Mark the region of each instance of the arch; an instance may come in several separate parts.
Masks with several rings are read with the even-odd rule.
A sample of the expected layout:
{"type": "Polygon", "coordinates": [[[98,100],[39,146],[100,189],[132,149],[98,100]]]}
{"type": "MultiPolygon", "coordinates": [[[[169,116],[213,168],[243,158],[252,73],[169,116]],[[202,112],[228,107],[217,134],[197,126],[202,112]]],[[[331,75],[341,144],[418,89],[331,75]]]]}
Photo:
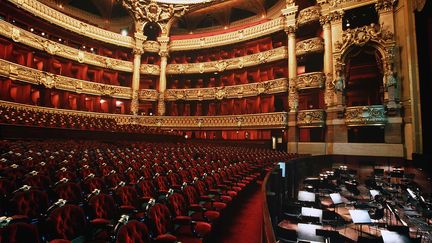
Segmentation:
{"type": "Polygon", "coordinates": [[[157,41],[157,38],[161,35],[162,31],[162,26],[161,28],[160,24],[153,22],[148,22],[144,24],[142,29],[145,36],[147,36],[147,40],[153,41],[157,41]]]}

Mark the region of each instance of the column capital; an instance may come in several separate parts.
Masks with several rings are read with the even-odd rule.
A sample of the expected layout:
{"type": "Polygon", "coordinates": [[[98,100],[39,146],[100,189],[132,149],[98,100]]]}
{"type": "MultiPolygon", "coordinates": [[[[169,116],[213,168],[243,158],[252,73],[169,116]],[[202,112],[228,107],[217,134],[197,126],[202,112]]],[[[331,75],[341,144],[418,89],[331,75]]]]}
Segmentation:
{"type": "Polygon", "coordinates": [[[292,35],[296,36],[295,35],[297,28],[296,26],[292,25],[290,26],[286,26],[285,25],[284,30],[288,35],[292,35]]]}
{"type": "Polygon", "coordinates": [[[344,11],[343,10],[339,10],[337,11],[333,11],[327,14],[320,17],[320,23],[323,27],[324,26],[328,24],[332,24],[330,23],[341,21],[344,15],[344,11]]]}
{"type": "Polygon", "coordinates": [[[144,51],[142,47],[141,48],[139,47],[135,47],[133,50],[133,54],[136,55],[141,55],[145,52],[144,51]]]}

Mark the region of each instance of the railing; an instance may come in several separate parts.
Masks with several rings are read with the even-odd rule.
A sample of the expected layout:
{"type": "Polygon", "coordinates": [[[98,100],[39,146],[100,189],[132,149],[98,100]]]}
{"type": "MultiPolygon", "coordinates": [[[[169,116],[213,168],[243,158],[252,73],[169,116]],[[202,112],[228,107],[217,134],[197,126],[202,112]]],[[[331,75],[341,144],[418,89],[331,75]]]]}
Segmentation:
{"type": "Polygon", "coordinates": [[[274,49],[246,56],[223,60],[208,62],[197,63],[181,64],[171,64],[167,65],[167,74],[199,73],[216,72],[221,72],[227,70],[237,69],[247,67],[259,65],[265,63],[286,59],[287,57],[287,51],[286,47],[280,47],[274,49]]]}
{"type": "Polygon", "coordinates": [[[303,110],[298,112],[297,119],[297,126],[302,128],[313,127],[323,127],[325,124],[325,111],[321,109],[316,109],[314,110],[303,110]]]}
{"type": "Polygon", "coordinates": [[[312,72],[310,73],[305,73],[297,76],[297,89],[300,90],[314,88],[323,88],[326,80],[326,75],[322,72],[312,72]]]}
{"type": "Polygon", "coordinates": [[[0,101],[0,107],[6,107],[14,108],[25,111],[65,115],[76,116],[81,116],[99,118],[111,118],[115,120],[118,125],[139,125],[147,127],[153,127],[165,129],[194,130],[211,130],[216,129],[221,130],[246,129],[268,129],[285,128],[287,125],[287,113],[285,112],[264,113],[256,114],[235,115],[221,116],[140,116],[113,114],[90,112],[71,110],[59,109],[28,105],[4,101],[0,101]]]}
{"type": "Polygon", "coordinates": [[[262,211],[263,209],[263,223],[261,231],[262,231],[261,236],[262,234],[262,243],[272,243],[276,242],[276,238],[274,233],[273,228],[272,220],[270,215],[269,210],[267,199],[267,188],[269,179],[272,172],[273,171],[268,171],[263,181],[261,188],[261,192],[263,200],[263,206],[262,211]]]}
{"type": "Polygon", "coordinates": [[[12,3],[36,16],[40,17],[40,18],[57,25],[66,29],[91,38],[104,42],[120,46],[126,47],[133,48],[133,38],[102,29],[98,27],[85,23],[67,15],[60,12],[38,1],[32,0],[8,0],[12,3]]]}
{"type": "Polygon", "coordinates": [[[325,51],[324,50],[324,46],[323,39],[320,37],[315,37],[313,38],[301,41],[297,43],[296,44],[296,54],[297,56],[301,56],[307,54],[321,52],[325,51]]]}
{"type": "Polygon", "coordinates": [[[347,107],[345,113],[345,121],[346,125],[351,126],[375,126],[373,125],[379,126],[387,124],[387,118],[385,109],[385,105],[373,105],[371,106],[363,106],[347,107]]]}
{"type": "Polygon", "coordinates": [[[261,95],[262,94],[269,94],[282,93],[287,91],[287,78],[282,78],[280,79],[272,80],[263,82],[239,85],[228,86],[222,87],[202,88],[190,89],[168,89],[165,93],[165,100],[171,101],[180,100],[213,100],[217,99],[219,100],[229,98],[241,98],[261,95]]]}
{"type": "Polygon", "coordinates": [[[318,6],[311,6],[300,11],[297,18],[297,26],[299,26],[306,25],[306,24],[319,21],[320,17],[320,9],[322,9],[318,6]]]}

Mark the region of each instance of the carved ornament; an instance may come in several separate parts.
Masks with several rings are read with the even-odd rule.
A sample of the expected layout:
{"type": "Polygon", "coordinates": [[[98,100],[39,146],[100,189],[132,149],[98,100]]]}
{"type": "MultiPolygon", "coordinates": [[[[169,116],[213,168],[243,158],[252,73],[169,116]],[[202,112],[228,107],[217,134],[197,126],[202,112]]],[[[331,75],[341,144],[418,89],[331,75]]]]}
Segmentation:
{"type": "Polygon", "coordinates": [[[347,107],[345,113],[345,123],[350,126],[375,125],[383,125],[387,122],[387,118],[385,108],[383,105],[376,105],[372,106],[365,106],[347,107]]]}
{"type": "Polygon", "coordinates": [[[321,109],[317,109],[319,110],[306,110],[298,111],[297,118],[297,126],[300,127],[321,127],[325,125],[325,111],[321,109]]]}
{"type": "Polygon", "coordinates": [[[297,19],[297,26],[301,26],[312,22],[319,21],[320,19],[320,9],[322,9],[318,6],[313,6],[304,9],[299,12],[297,19]]]}
{"type": "Polygon", "coordinates": [[[308,73],[302,74],[297,76],[297,82],[296,80],[297,88],[298,90],[313,88],[320,88],[324,87],[325,82],[326,78],[323,72],[311,72],[313,73],[308,73]]]}
{"type": "Polygon", "coordinates": [[[353,29],[348,29],[343,32],[342,38],[342,42],[336,42],[336,49],[340,51],[347,49],[348,46],[355,45],[362,46],[371,41],[374,41],[378,43],[384,43],[393,41],[394,34],[389,31],[384,30],[378,25],[372,23],[371,25],[357,28],[353,29]]]}
{"type": "Polygon", "coordinates": [[[319,52],[323,52],[324,50],[324,44],[323,39],[319,37],[314,37],[316,38],[313,38],[302,41],[296,43],[296,55],[299,56],[307,54],[319,52]]]}

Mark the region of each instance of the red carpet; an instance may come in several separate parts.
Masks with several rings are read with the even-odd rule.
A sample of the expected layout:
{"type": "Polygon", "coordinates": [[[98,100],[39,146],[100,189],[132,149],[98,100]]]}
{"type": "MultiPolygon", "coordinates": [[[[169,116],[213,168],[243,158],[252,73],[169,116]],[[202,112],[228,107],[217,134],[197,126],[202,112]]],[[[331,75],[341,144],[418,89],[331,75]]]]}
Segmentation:
{"type": "Polygon", "coordinates": [[[242,195],[237,205],[232,205],[235,206],[223,222],[223,225],[220,225],[221,229],[216,233],[219,234],[210,241],[216,243],[257,243],[261,242],[262,209],[262,195],[260,185],[252,185],[251,191],[242,195]]]}

